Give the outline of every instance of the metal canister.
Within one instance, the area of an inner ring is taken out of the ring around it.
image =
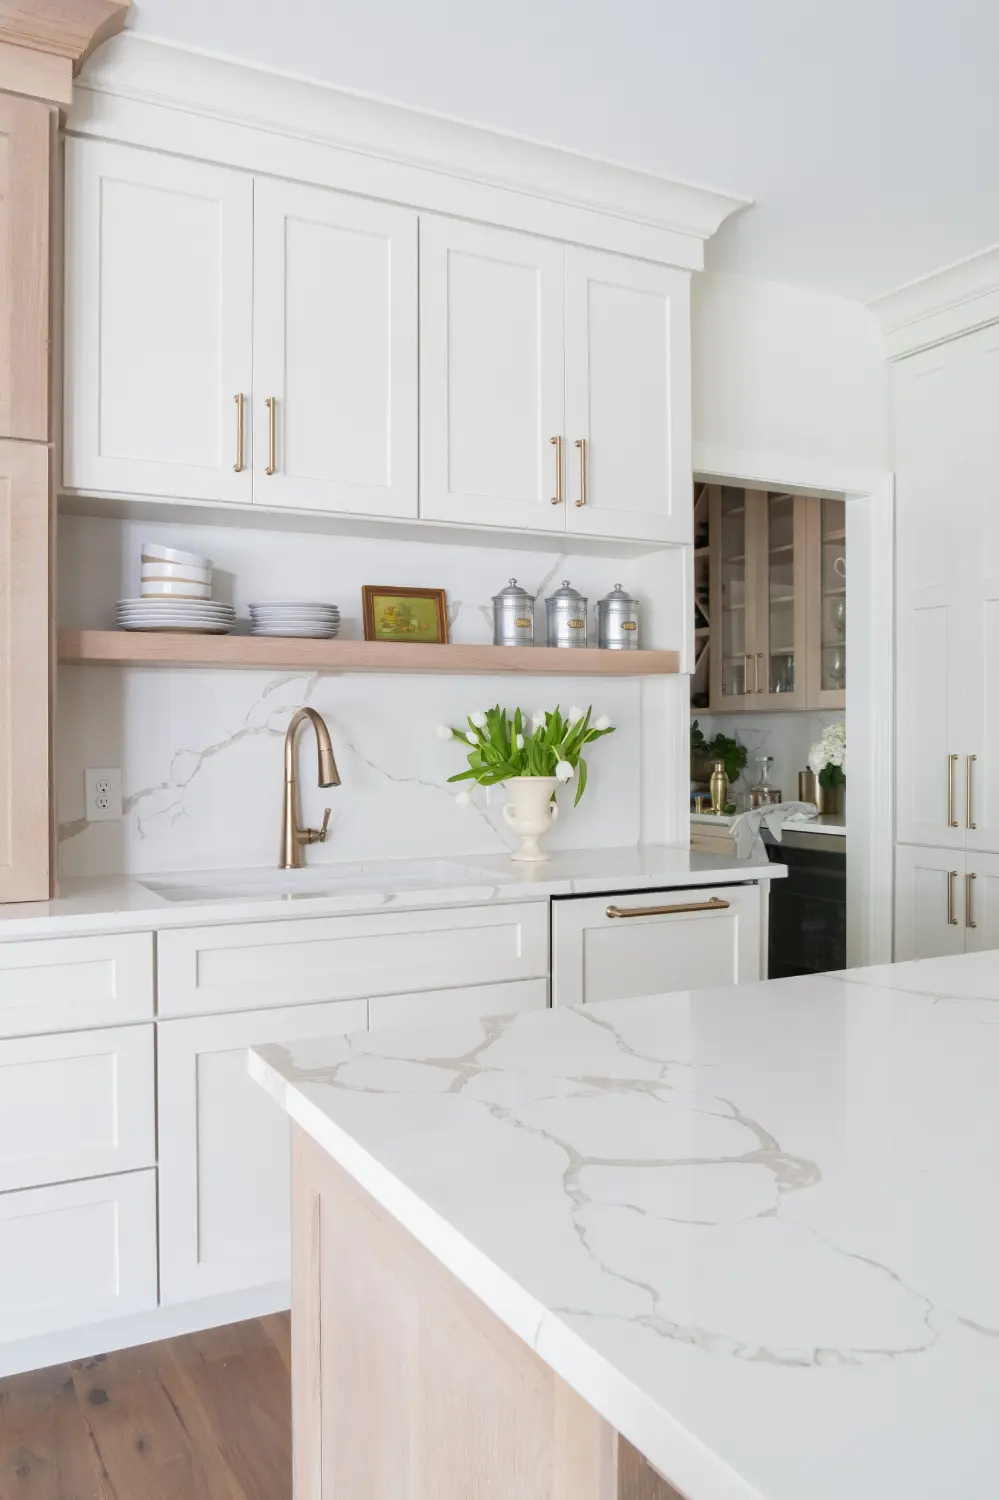
[[[511,578],[507,587],[492,598],[494,617],[494,646],[534,646],[534,596],[518,585],[516,578]]]
[[[587,599],[571,586],[568,580],[564,580],[561,587],[546,599],[547,631],[547,644],[551,647],[585,648],[587,644]]]
[[[597,602],[598,623],[598,641],[600,649],[631,650],[639,648],[639,602],[624,591],[619,582],[608,595]]]

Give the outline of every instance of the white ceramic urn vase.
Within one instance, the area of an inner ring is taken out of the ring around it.
[[[547,860],[551,857],[540,848],[538,839],[548,831],[558,815],[557,805],[552,801],[552,795],[560,783],[555,777],[517,777],[505,783],[511,800],[503,806],[503,816],[509,827],[521,837],[521,847],[511,855],[513,860],[525,862],[538,862]]]

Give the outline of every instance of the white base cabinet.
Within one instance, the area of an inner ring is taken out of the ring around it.
[[[155,1170],[130,1173],[0,1194],[0,1344],[152,1309],[157,1302]]]
[[[999,855],[927,847],[897,845],[895,865],[895,961],[936,957],[999,948]]]
[[[746,885],[638,893],[625,896],[559,899],[552,902],[552,1004],[577,1005],[702,987],[754,981],[764,977],[765,945],[763,927],[767,907],[759,886]]]

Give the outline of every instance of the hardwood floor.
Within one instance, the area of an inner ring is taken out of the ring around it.
[[[291,1500],[290,1331],[287,1313],[263,1318],[0,1380],[0,1500]]]

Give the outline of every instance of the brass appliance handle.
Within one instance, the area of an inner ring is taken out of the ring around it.
[[[550,442],[556,448],[556,492],[551,501],[551,505],[559,505],[563,503],[563,475],[562,438],[560,435],[551,437]]]
[[[978,927],[973,915],[973,883],[977,878],[977,873],[971,872],[966,875],[965,892],[965,924],[967,928],[974,929]]]
[[[970,830],[977,830],[977,825],[973,817],[973,768],[978,756],[973,754],[967,757],[966,778],[966,827]]]
[[[233,399],[237,410],[236,437],[236,455],[232,470],[236,473],[242,472],[244,468],[245,403],[245,395],[241,392],[235,395]]]
[[[587,503],[586,455],[586,439],[580,438],[575,441],[575,447],[579,450],[580,462],[580,496],[575,502],[576,507],[584,507]]]
[[[268,413],[268,464],[265,470],[265,475],[272,476],[276,471],[276,414],[277,402],[275,397],[269,396],[265,402]]]
[[[947,770],[948,780],[947,798],[948,818],[948,826],[956,829],[959,825],[954,816],[954,767],[959,758],[958,754],[949,754],[948,759],[948,766]]]
[[[682,904],[636,908],[620,908],[615,905],[609,905],[604,912],[608,918],[629,918],[697,912],[718,911],[729,908],[730,902],[720,898],[711,898],[707,901]]]
[[[954,884],[958,875],[958,871],[952,870],[947,873],[947,919],[948,925],[958,925],[958,920],[954,913]]]

